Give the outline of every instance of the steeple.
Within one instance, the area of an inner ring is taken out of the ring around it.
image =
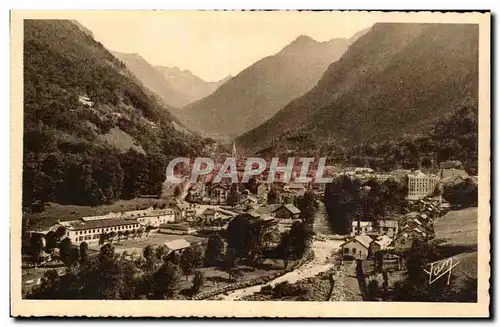
[[[232,157],[236,157],[237,154],[236,151],[235,141],[233,141],[232,156]]]

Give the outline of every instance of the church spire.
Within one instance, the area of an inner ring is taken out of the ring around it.
[[[232,157],[236,157],[236,150],[235,141],[233,141],[232,153]]]

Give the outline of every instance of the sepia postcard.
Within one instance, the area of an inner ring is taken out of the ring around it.
[[[15,317],[67,316],[104,317],[490,317],[490,13],[326,11],[11,11],[11,315]]]

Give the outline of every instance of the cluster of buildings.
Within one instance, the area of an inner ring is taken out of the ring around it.
[[[344,175],[364,181],[374,179],[382,182],[390,178],[402,182],[406,182],[407,188],[407,200],[412,201],[417,201],[433,195],[437,191],[441,192],[446,186],[459,184],[469,179],[477,184],[477,176],[469,176],[467,172],[463,169],[462,164],[458,161],[448,161],[440,164],[440,169],[415,170],[397,169],[387,173],[376,172],[370,168],[361,167],[349,168],[341,170],[334,170],[333,176]]]
[[[441,168],[437,174],[430,173],[426,174],[419,170],[412,172],[407,175],[408,181],[408,194],[407,199],[411,201],[420,200],[432,195],[438,190],[440,194],[446,186],[451,186],[459,184],[470,178],[473,181],[477,183],[477,179],[472,176],[469,176],[467,172],[463,169],[455,168]]]
[[[91,245],[99,244],[105,238],[120,239],[120,237],[141,237],[147,235],[151,231],[155,231],[173,234],[192,234],[197,233],[199,229],[212,227],[219,231],[226,229],[230,220],[239,215],[252,215],[252,219],[275,222],[299,218],[300,210],[292,204],[262,205],[255,210],[247,212],[237,210],[232,207],[216,206],[209,206],[177,202],[169,208],[161,209],[149,208],[141,210],[122,212],[111,212],[105,215],[83,217],[77,220],[59,221],[45,231],[39,232],[44,235],[50,231],[55,231],[62,226],[66,232],[63,238],[68,237],[75,246],[85,242]]]
[[[442,215],[449,209],[440,203],[438,199],[434,198],[429,198],[424,200],[419,200],[415,205],[415,210],[404,215],[398,220],[382,220],[374,222],[360,221],[362,222],[352,222],[352,230],[351,237],[341,246],[343,258],[348,259],[358,259],[365,260],[371,258],[378,250],[388,250],[397,253],[408,251],[416,238],[425,241],[431,240],[434,236],[434,232],[433,225],[434,219]]]

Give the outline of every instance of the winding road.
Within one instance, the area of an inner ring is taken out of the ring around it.
[[[310,262],[300,267],[295,270],[277,278],[265,284],[253,286],[233,291],[225,295],[221,295],[217,297],[217,300],[238,300],[242,298],[259,292],[263,286],[272,285],[270,286],[286,281],[290,283],[294,283],[300,280],[313,277],[332,268],[334,264],[331,259],[333,253],[338,250],[343,241],[339,240],[328,240],[325,236],[332,234],[330,233],[326,219],[326,213],[322,204],[321,204],[315,218],[314,228],[316,235],[312,245],[312,249],[315,255],[314,259]]]

